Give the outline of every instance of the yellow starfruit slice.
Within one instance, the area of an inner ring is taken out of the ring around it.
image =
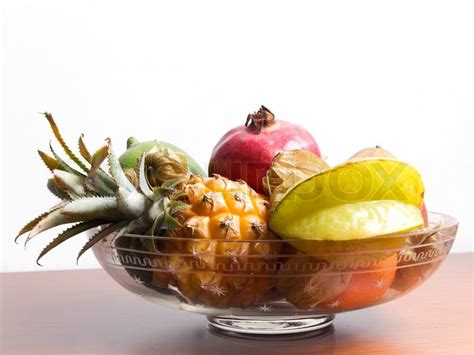
[[[293,235],[287,233],[286,237],[291,238],[298,238],[312,240],[320,240],[343,241],[363,239],[408,231],[418,228],[423,227],[423,220],[420,209],[412,205],[403,202],[391,200],[380,200],[378,201],[368,201],[352,203],[333,207],[321,210],[313,215],[307,215],[295,222],[294,230],[298,232]]]
[[[339,206],[352,204],[360,202],[387,200],[397,201],[417,207],[423,203],[424,187],[420,174],[413,166],[393,159],[379,158],[345,163],[310,177],[299,183],[287,192],[271,214],[269,222],[270,228],[282,238],[288,238],[315,239],[317,225],[321,225],[323,216],[327,219],[331,214],[332,224],[337,219],[340,211],[350,215],[355,211],[349,212],[351,207],[345,207],[340,210],[334,210],[325,216],[321,211]],[[371,230],[367,225],[367,231],[346,233],[344,239],[348,240],[369,237],[373,234],[367,235],[362,234]],[[316,237],[320,240],[340,240],[341,236],[326,233]],[[388,213],[382,218],[390,218],[383,223],[399,223],[393,221],[393,216]],[[359,217],[366,213],[365,205],[360,205]],[[341,221],[345,219],[341,216]]]

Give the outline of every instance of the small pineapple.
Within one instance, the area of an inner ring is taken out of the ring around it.
[[[75,224],[56,237],[38,256],[37,263],[46,254],[60,244],[82,232],[99,227],[99,231],[91,237],[79,253],[78,258],[87,250],[104,238],[113,235],[113,245],[127,248],[132,251],[118,250],[118,253],[146,253],[153,256],[160,267],[145,271],[155,285],[163,287],[174,286],[188,302],[217,306],[230,306],[245,307],[262,298],[274,283],[279,242],[274,234],[268,230],[269,204],[264,196],[258,194],[242,181],[236,182],[217,176],[210,178],[191,175],[186,156],[172,151],[158,144],[139,158],[134,168],[122,169],[119,160],[113,152],[111,139],[107,139],[105,145],[92,154],[86,149],[82,134],[79,140],[79,151],[82,159],[75,155],[62,138],[53,118],[49,113],[44,113],[57,140],[69,158],[77,167],[72,167],[51,148],[52,156],[40,151],[40,157],[53,174],[47,186],[61,201],[23,227],[17,237],[29,232],[25,243],[48,229],[65,224]],[[121,239],[127,233],[146,237],[136,239],[128,246],[126,238]],[[101,167],[106,160],[109,167],[108,172]],[[123,265],[133,277],[135,271],[131,271]]]
[[[40,157],[53,174],[53,178],[49,179],[47,186],[51,192],[61,199],[60,202],[24,226],[20,231],[15,241],[23,234],[28,233],[25,244],[41,233],[56,226],[76,223],[60,234],[49,244],[45,247],[38,257],[37,262],[50,251],[60,244],[82,232],[99,227],[99,231],[86,243],[78,255],[78,259],[83,253],[105,237],[114,234],[116,239],[128,233],[152,236],[163,234],[169,229],[181,228],[181,224],[171,215],[189,206],[173,198],[177,190],[191,176],[185,155],[175,154],[158,144],[148,153],[143,153],[137,161],[135,169],[122,169],[118,158],[114,153],[111,140],[107,139],[105,145],[92,154],[88,150],[81,134],[78,144],[82,159],[75,155],[63,139],[51,114],[44,113],[51,127],[56,139],[75,166],[71,166],[56,153],[50,144],[51,156],[38,150]],[[141,241],[147,249],[153,246],[149,239]],[[109,168],[107,173],[101,166],[107,160]],[[150,165],[146,165],[147,158],[151,161]],[[150,184],[149,179],[154,183],[159,185]],[[175,179],[167,179],[170,175]]]
[[[163,241],[158,247],[165,255],[159,256],[157,261],[161,266],[166,264],[173,273],[154,272],[154,283],[160,286],[171,284],[177,286],[181,294],[193,303],[216,306],[245,307],[261,299],[274,284],[275,279],[271,276],[278,272],[276,262],[280,244],[274,234],[268,230],[267,223],[270,207],[268,200],[264,196],[257,193],[243,181],[234,182],[218,175],[210,178],[193,176],[184,187],[178,199],[191,206],[173,215],[184,227],[167,231],[173,237],[172,241]],[[260,276],[250,276],[256,273]]]

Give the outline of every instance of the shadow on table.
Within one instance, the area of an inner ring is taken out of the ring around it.
[[[259,339],[253,337],[249,338],[227,336],[217,332],[212,329],[195,329],[191,332],[190,329],[183,329],[182,333],[169,334],[164,342],[162,338],[159,344],[153,342],[152,338],[149,343],[143,343],[138,347],[130,350],[135,354],[143,355],[154,354],[166,355],[167,354],[223,354],[227,355],[238,354],[257,354],[261,355],[268,354],[289,353],[302,354],[313,353],[332,354],[335,344],[335,334],[333,326],[330,326],[324,333],[316,335],[310,334],[288,337],[274,337]]]
[[[133,354],[143,355],[154,354],[164,355],[173,354],[193,355],[204,354],[245,355],[256,354],[260,355],[273,354],[320,354],[349,353],[356,350],[360,353],[370,352],[370,350],[384,348],[384,355],[399,353],[399,346],[386,339],[373,338],[368,330],[343,326],[339,327],[331,325],[323,333],[317,334],[313,333],[296,336],[271,337],[257,338],[253,337],[231,336],[225,335],[211,328],[196,328],[195,324],[190,326],[183,325],[182,329],[169,334],[165,337],[161,336],[160,340],[149,338],[149,334],[138,343],[134,343],[133,347],[129,349]]]

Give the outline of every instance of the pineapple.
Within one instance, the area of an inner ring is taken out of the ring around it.
[[[165,266],[153,269],[152,282],[158,286],[175,288],[188,302],[217,306],[232,306],[245,307],[262,298],[273,285],[277,269],[275,256],[278,252],[278,243],[276,236],[268,230],[269,203],[265,197],[256,193],[244,181],[234,182],[219,176],[210,178],[191,175],[186,156],[171,150],[159,144],[139,158],[134,169],[122,169],[119,160],[114,153],[111,140],[107,139],[105,145],[92,154],[88,150],[81,135],[78,142],[81,159],[73,153],[63,139],[53,118],[49,113],[44,113],[59,144],[76,167],[70,165],[58,155],[50,145],[53,157],[39,150],[40,157],[53,174],[47,185],[50,191],[60,198],[60,202],[24,226],[16,237],[29,233],[24,244],[48,229],[65,224],[73,224],[46,246],[37,258],[37,262],[52,249],[69,239],[87,230],[100,227],[80,251],[77,260],[87,250],[107,236],[114,235],[114,244],[120,246],[126,233],[147,236],[134,241],[133,248],[139,255],[142,250],[154,256],[156,264]],[[109,167],[108,172],[101,167],[106,159]],[[263,276],[250,276],[256,273]]]
[[[50,144],[51,156],[38,150],[41,159],[53,174],[53,178],[49,179],[47,186],[51,192],[61,199],[59,203],[25,225],[20,231],[15,241],[23,234],[29,232],[25,245],[32,239],[48,229],[65,224],[75,224],[60,234],[49,244],[45,247],[38,257],[37,262],[50,251],[60,244],[82,232],[99,227],[99,231],[91,237],[79,253],[78,258],[87,250],[104,238],[114,233],[116,238],[130,233],[154,236],[165,233],[167,229],[180,228],[180,224],[172,215],[181,209],[189,207],[185,204],[172,198],[179,186],[190,177],[186,157],[158,145],[147,154],[143,154],[137,162],[136,169],[123,170],[112,148],[112,141],[108,138],[105,145],[92,154],[88,151],[81,134],[78,144],[82,159],[75,155],[63,139],[51,114],[44,113],[57,140],[69,158],[78,166],[74,168],[59,156]],[[156,169],[155,180],[163,181],[160,186],[150,186],[147,176],[151,173],[144,161],[158,155],[165,158],[166,169]],[[173,180],[160,180],[162,172],[170,174],[170,167],[177,166],[183,167],[173,175]],[[102,164],[107,160],[109,167],[109,173],[102,169]]]
[[[156,263],[167,266],[173,273],[155,271],[154,276],[154,283],[162,287],[170,284],[176,286],[182,295],[192,303],[216,306],[245,307],[261,299],[274,284],[277,267],[276,262],[280,244],[275,236],[267,227],[270,206],[267,199],[253,190],[243,181],[234,182],[218,175],[210,178],[193,176],[189,180],[178,199],[191,207],[180,211],[174,216],[182,224],[182,228],[170,230],[168,234],[175,238],[171,241],[164,241],[157,247],[166,255],[157,257]],[[259,275],[252,277],[251,272]]]

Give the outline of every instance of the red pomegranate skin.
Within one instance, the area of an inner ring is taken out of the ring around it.
[[[213,150],[209,166],[209,174],[217,174],[235,180],[244,180],[256,191],[263,194],[265,193],[262,182],[262,179],[271,165],[271,162],[274,156],[281,151],[293,150],[298,149],[311,151],[319,157],[321,156],[319,148],[313,136],[306,130],[302,127],[292,123],[280,120],[275,120],[272,124],[261,128],[260,132],[252,126],[247,127],[243,125],[234,128],[227,132],[219,141]]]

